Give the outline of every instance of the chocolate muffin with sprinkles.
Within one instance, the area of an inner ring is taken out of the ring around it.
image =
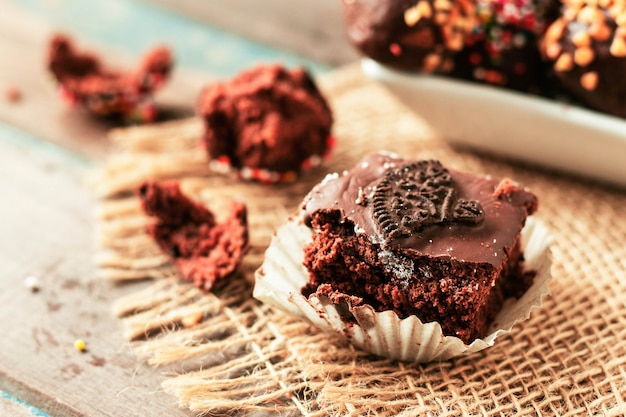
[[[465,37],[463,50],[455,56],[452,76],[462,79],[506,87],[512,89],[548,96],[547,65],[542,59],[537,46],[541,35],[549,23],[554,20],[555,10],[559,10],[558,0],[539,2],[535,0],[477,0],[474,25]]]
[[[621,117],[626,117],[626,38],[626,0],[563,0],[564,9],[561,17],[546,30],[541,47],[542,54],[551,62],[554,73],[564,89],[568,91],[574,98],[590,108]]]
[[[539,36],[556,17],[560,4],[560,0],[403,0],[399,1],[379,0],[353,0],[344,2],[344,12],[348,38],[363,54],[383,64],[405,70],[439,74],[536,93],[543,93],[546,68],[538,49]]]
[[[347,34],[351,42],[365,55],[381,63],[405,70],[415,70],[427,73],[449,73],[454,67],[454,56],[464,47],[464,39],[468,29],[474,27],[475,15],[475,6],[473,1],[437,0],[355,0],[343,2]]]

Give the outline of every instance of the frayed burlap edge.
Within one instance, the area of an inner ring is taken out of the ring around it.
[[[336,113],[335,135],[340,143],[333,161],[322,168],[305,174],[298,183],[273,187],[240,182],[208,172],[205,156],[198,144],[201,124],[193,119],[162,125],[117,130],[110,135],[117,149],[90,181],[99,200],[97,218],[100,252],[97,260],[101,276],[123,285],[136,285],[126,281],[150,278],[154,283],[117,301],[113,309],[121,319],[123,330],[139,356],[168,374],[163,387],[177,397],[180,405],[198,414],[377,415],[385,416],[514,415],[624,415],[626,411],[626,307],[622,298],[626,290],[626,194],[620,192],[543,173],[452,148],[434,136],[422,122],[395,101],[383,88],[364,79],[356,65],[326,75],[320,82]],[[291,214],[304,194],[329,171],[343,170],[353,165],[364,153],[385,148],[407,156],[439,158],[447,164],[473,172],[512,177],[530,187],[540,198],[539,216],[555,236],[552,296],[526,321],[487,350],[465,358],[424,365],[410,365],[369,356],[303,323],[251,299],[252,272],[259,266],[273,230]],[[207,295],[179,280],[171,266],[143,231],[148,220],[141,212],[133,190],[144,179],[180,179],[183,190],[214,208],[230,198],[239,198],[249,205],[252,247],[237,276],[225,286]]]

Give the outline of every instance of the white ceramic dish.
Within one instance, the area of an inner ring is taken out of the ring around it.
[[[447,141],[508,158],[529,162],[549,168],[626,187],[626,121],[599,113],[533,96],[441,77],[406,73],[388,68],[370,59],[364,59],[361,67],[367,76],[382,83]]]

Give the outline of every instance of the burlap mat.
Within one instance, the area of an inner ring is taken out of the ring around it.
[[[626,411],[626,194],[453,149],[438,139],[381,87],[365,79],[355,65],[334,72],[319,80],[335,111],[338,148],[334,159],[320,170],[309,172],[296,184],[273,187],[237,182],[208,172],[205,157],[197,142],[201,126],[196,119],[167,125],[114,131],[110,137],[117,143],[116,151],[95,175],[93,186],[99,198],[98,227],[102,251],[98,259],[102,276],[118,282],[152,277],[154,283],[118,301],[114,308],[138,355],[156,366],[162,366],[167,376],[163,387],[178,397],[180,405],[201,414],[383,415],[387,416],[510,415],[624,415]],[[329,171],[343,170],[353,165],[364,153],[384,148],[408,156],[441,158],[446,164],[470,171],[511,177],[530,187],[540,198],[539,218],[550,228],[555,238],[552,295],[531,318],[497,341],[494,347],[465,358],[424,365],[409,365],[366,355],[304,323],[251,300],[252,272],[259,266],[273,230],[292,212],[305,193]],[[242,198],[249,206],[252,246],[238,277],[217,294],[205,294],[177,280],[172,268],[143,230],[146,223],[132,190],[144,178],[179,178],[185,191],[213,207],[228,198]],[[202,322],[185,328],[186,321],[202,314]]]

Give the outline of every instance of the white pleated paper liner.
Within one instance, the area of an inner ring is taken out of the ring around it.
[[[256,282],[253,295],[260,301],[274,306],[288,313],[305,318],[324,331],[338,333],[360,349],[382,356],[409,362],[427,362],[447,359],[479,351],[493,345],[497,337],[509,331],[515,324],[528,318],[531,311],[541,305],[543,297],[549,293],[548,282],[551,277],[551,238],[546,228],[537,220],[531,217],[522,231],[522,242],[527,270],[537,271],[533,284],[521,298],[507,300],[490,329],[487,337],[478,339],[467,345],[455,336],[443,336],[439,322],[423,323],[414,315],[401,320],[393,311],[376,312],[373,308],[367,305],[349,308],[356,321],[343,319],[336,306],[324,297],[318,298],[315,294],[306,299],[299,290],[308,282],[308,272],[303,265],[303,248],[311,241],[312,231],[301,223],[299,218],[292,219],[278,229],[267,250],[264,263],[256,272]]]

